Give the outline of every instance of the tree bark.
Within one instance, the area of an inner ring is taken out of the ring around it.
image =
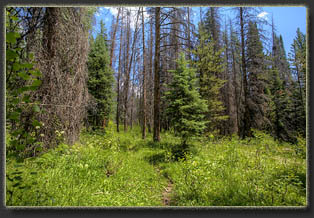
[[[133,59],[135,51],[135,47],[137,36],[138,24],[139,12],[138,10],[137,16],[135,29],[133,39],[131,51],[131,54],[130,59],[128,63],[127,75],[126,79],[125,90],[124,102],[125,106],[124,129],[125,133],[127,130],[127,121],[128,99],[128,90],[129,86],[130,74],[132,67]],[[128,26],[128,30],[130,31],[130,26]],[[128,37],[128,45],[129,43],[129,34]],[[128,14],[128,20],[129,18],[130,14],[129,16]]]
[[[123,30],[121,25],[120,39],[119,56],[119,64],[118,69],[117,86],[117,107],[116,118],[117,132],[119,132],[120,118],[120,83],[121,71],[122,63],[121,59],[122,47]]]
[[[160,65],[160,15],[160,7],[156,7],[155,12],[155,38],[156,36],[155,43],[155,61],[154,65],[155,65],[154,86],[154,126],[153,139],[156,143],[160,141],[160,71],[159,73]]]
[[[241,136],[243,139],[248,136],[250,137],[251,135],[250,122],[249,117],[250,117],[247,99],[248,97],[248,87],[247,78],[246,65],[245,46],[244,37],[245,39],[244,27],[243,12],[243,8],[241,7],[239,8],[240,18],[240,25],[241,31],[240,29],[241,35],[241,42],[242,62],[242,68],[243,78],[244,98],[244,109],[243,126],[241,129]]]
[[[128,101],[128,95],[130,71],[128,69],[129,63],[132,61],[129,61],[129,53],[130,45],[129,47],[130,41],[130,16],[127,10],[127,36],[126,34],[127,39],[126,52],[125,62],[125,66],[124,70],[126,74],[126,77],[124,87],[124,125],[124,130],[126,133],[127,129],[127,119]]]
[[[143,121],[142,134],[142,138],[145,139],[146,137],[146,67],[145,69],[146,61],[145,43],[145,33],[144,16],[144,11],[142,6],[142,30],[143,48]]]
[[[233,39],[232,37],[233,31],[231,21],[230,19],[230,38],[231,42],[230,43],[232,59],[232,63],[233,79],[234,103],[236,113],[235,116],[235,123],[236,121],[235,131],[238,135],[239,133],[239,105],[238,86],[237,79],[236,62],[235,56],[234,45],[232,39]]]
[[[152,109],[153,103],[153,20],[151,17],[150,24],[150,43],[149,52],[150,50],[149,57],[149,81],[149,99],[148,97],[149,103],[149,111],[148,128],[148,132],[151,133],[152,126],[153,108]]]
[[[188,38],[187,36],[188,40],[188,57],[190,61],[192,58],[191,51],[192,53],[192,47],[191,38],[191,34],[190,19],[190,9],[191,8],[187,7],[187,18],[188,16],[187,20],[188,18],[187,30]]]
[[[111,42],[110,60],[110,66],[112,69],[113,58],[114,54],[113,56],[114,52],[115,44],[116,33],[119,21],[119,17],[121,8],[120,9],[119,7],[118,12],[115,25],[114,28],[112,37]]]

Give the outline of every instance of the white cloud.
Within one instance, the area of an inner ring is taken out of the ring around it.
[[[118,9],[115,7],[105,7],[101,8],[102,10],[106,9],[110,11],[112,15],[117,16],[118,12]]]
[[[137,16],[136,16],[139,9],[139,7],[124,7],[124,9],[127,9],[131,14],[131,18],[130,22],[132,30],[133,29],[135,29],[135,27]],[[118,13],[118,8],[116,7],[103,7],[100,9],[104,10],[105,9],[109,10],[112,15],[116,17]],[[149,16],[148,14],[145,10],[147,8],[144,8],[144,21],[145,19],[146,21]],[[141,20],[141,14],[138,21],[138,24],[140,24]],[[98,15],[96,14],[96,16],[100,16]]]
[[[96,11],[95,16],[98,17],[101,15],[100,12],[101,11]]]
[[[266,20],[269,18],[267,16],[268,14],[269,13],[264,11],[260,13],[256,16],[259,18],[261,18]]]

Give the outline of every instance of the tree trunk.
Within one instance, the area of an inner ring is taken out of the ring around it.
[[[128,101],[128,95],[130,71],[128,69],[129,63],[131,63],[131,61],[129,59],[129,53],[130,45],[129,47],[130,41],[130,16],[127,11],[127,36],[126,34],[127,40],[126,51],[125,66],[124,71],[125,69],[126,77],[124,87],[124,124],[124,130],[126,133],[127,129],[127,119]]]
[[[145,34],[144,15],[144,11],[142,6],[142,28],[143,46],[143,121],[142,134],[142,138],[145,139],[146,137],[146,67],[145,69],[146,61],[145,43]]]
[[[135,51],[135,47],[137,36],[138,24],[139,12],[138,10],[137,16],[135,29],[133,39],[131,51],[131,54],[129,62],[128,62],[127,75],[125,87],[124,106],[125,106],[124,123],[124,130],[126,133],[127,129],[127,121],[128,99],[128,90],[129,86],[130,74],[132,67],[133,59]],[[129,24],[128,22],[128,29],[130,32]],[[128,44],[129,42],[129,34],[128,37]],[[128,21],[129,19],[129,14],[128,16]]]
[[[230,22],[230,35],[231,43],[230,43],[231,48],[232,62],[233,80],[233,84],[234,100],[234,105],[236,113],[235,116],[235,131],[238,135],[239,133],[239,104],[238,87],[237,78],[236,63],[234,47],[232,39],[232,34],[233,32],[231,24],[231,19]]]
[[[188,18],[187,25],[188,43],[188,57],[190,61],[192,58],[191,54],[192,50],[191,37],[191,32],[190,28],[191,30],[190,23],[190,9],[191,8],[187,7],[187,20]]]
[[[120,118],[120,81],[121,73],[122,63],[121,59],[122,47],[123,31],[122,26],[121,24],[121,29],[120,36],[119,59],[118,73],[117,82],[117,107],[116,118],[117,132],[119,132]]]
[[[112,69],[113,58],[114,54],[115,44],[116,33],[119,21],[119,17],[121,8],[119,8],[118,11],[116,22],[114,28],[112,37],[111,42],[110,60],[110,66]]]
[[[155,38],[156,36],[155,43],[155,61],[154,65],[155,65],[154,86],[154,126],[153,139],[156,143],[160,141],[160,74],[159,70],[160,66],[160,38],[160,7],[156,7],[155,10]]]
[[[240,15],[240,19],[241,37],[241,42],[242,62],[242,68],[243,78],[244,98],[244,109],[243,126],[241,129],[241,136],[243,139],[248,136],[250,137],[251,135],[251,129],[249,117],[250,117],[247,99],[248,97],[248,89],[247,78],[246,65],[245,46],[244,37],[245,39],[244,32],[244,26],[243,13],[243,9],[241,6],[239,10]]]
[[[150,49],[149,60],[149,65],[150,63],[149,70],[149,81],[148,79],[149,85],[149,99],[148,97],[149,103],[148,101],[149,107],[149,111],[148,128],[148,132],[151,133],[152,125],[152,120],[153,112],[152,114],[153,108],[152,110],[153,100],[153,90],[152,92],[153,84],[153,47],[153,22],[151,18],[150,23],[150,46],[149,51]]]

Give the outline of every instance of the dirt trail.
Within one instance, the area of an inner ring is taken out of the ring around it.
[[[171,197],[170,197],[173,187],[173,182],[167,177],[166,177],[168,181],[168,183],[167,187],[165,187],[163,192],[162,193],[162,204],[165,206],[172,206],[170,205],[171,199]],[[157,172],[160,176],[165,176],[161,174],[160,169],[161,168],[156,167],[155,168]]]
[[[171,197],[170,199],[170,197],[173,185],[171,181],[169,181],[168,184],[168,186],[167,186],[162,194],[162,202],[164,206],[170,206]]]

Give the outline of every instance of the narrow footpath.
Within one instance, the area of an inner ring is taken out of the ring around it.
[[[162,194],[162,201],[164,206],[170,206],[171,199],[170,197],[173,185],[171,181],[169,180],[168,186],[167,186]]]

